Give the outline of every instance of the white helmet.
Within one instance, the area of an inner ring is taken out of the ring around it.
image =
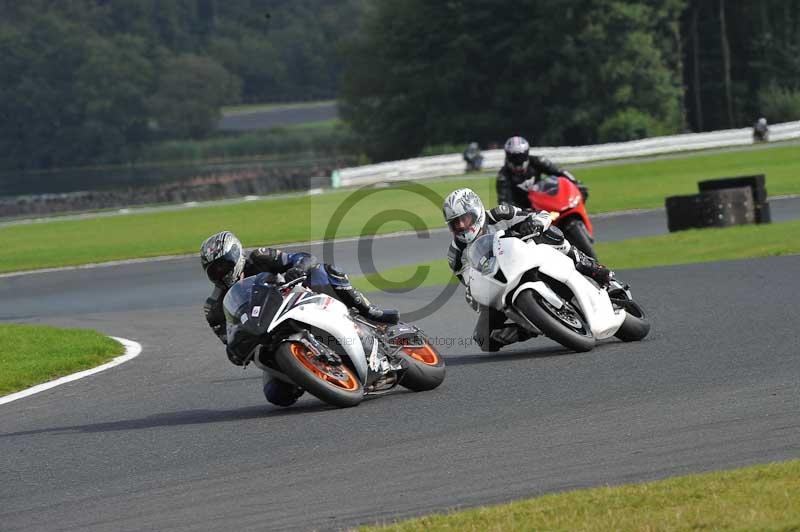
[[[530,146],[527,140],[519,136],[515,136],[508,139],[504,145],[505,161],[511,171],[518,174],[526,172],[529,163],[529,152]]]
[[[443,211],[444,217],[455,239],[466,244],[470,243],[479,235],[485,224],[485,210],[481,200],[475,192],[468,188],[463,188],[454,191],[447,196],[443,205]]]

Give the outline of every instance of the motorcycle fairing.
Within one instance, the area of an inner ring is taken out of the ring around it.
[[[489,270],[491,278],[470,266],[469,277],[470,292],[475,300],[484,305],[502,310],[510,294],[512,303],[524,289],[533,289],[550,302],[558,301],[557,307],[561,306],[561,298],[544,282],[527,282],[520,284],[523,275],[531,270],[536,269],[541,273],[566,285],[574,295],[595,337],[599,339],[611,337],[621,325],[625,318],[625,311],[615,311],[606,292],[593,284],[576,270],[572,261],[567,256],[547,245],[538,245],[531,241],[526,243],[517,238],[504,238],[501,230],[493,236],[493,253],[496,264]],[[495,279],[497,270],[502,271],[507,280],[506,284]],[[481,276],[483,282],[471,283],[476,276]]]
[[[577,217],[582,220],[591,237],[593,233],[593,227],[586,211],[581,190],[577,185],[565,177],[557,176],[549,176],[538,181],[535,185],[524,188],[528,193],[528,198],[534,210],[545,210],[559,213],[561,218],[560,224],[570,218]]]
[[[343,348],[352,362],[362,384],[366,382],[368,371],[367,359],[355,325],[350,317],[347,305],[327,295],[315,293],[299,288],[290,296],[285,298],[283,304],[267,330],[271,331],[285,321],[292,320],[325,331],[333,336]]]

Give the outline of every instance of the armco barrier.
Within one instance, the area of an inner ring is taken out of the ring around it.
[[[566,165],[575,163],[624,158],[715,148],[742,146],[753,144],[751,127],[738,129],[650,138],[627,142],[575,147],[536,147],[531,149],[532,153],[550,158],[558,164]],[[339,170],[333,184],[337,186],[348,186],[363,185],[380,182],[411,180],[464,174],[465,164],[460,153],[373,164]],[[800,121],[770,125],[770,142],[800,138]],[[485,170],[498,170],[503,163],[503,150],[483,151]]]

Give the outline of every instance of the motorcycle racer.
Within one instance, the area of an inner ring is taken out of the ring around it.
[[[547,244],[562,252],[573,261],[578,272],[593,279],[601,286],[608,286],[614,273],[570,244],[559,229],[551,224],[551,217],[547,211],[531,213],[510,205],[503,204],[486,211],[478,195],[470,189],[463,188],[454,191],[448,195],[443,204],[444,217],[453,236],[448,252],[448,264],[460,281],[464,283],[463,274],[467,266],[463,255],[467,245],[488,230],[503,230],[510,231],[522,237],[530,237],[538,244]],[[515,324],[505,324],[505,314],[490,308],[475,309],[481,311],[472,336],[484,351],[496,351],[502,346],[527,339],[528,333]],[[471,297],[467,289],[467,301],[472,305]]]
[[[206,300],[203,309],[208,324],[223,344],[227,344],[226,321],[222,303],[227,292],[238,280],[263,272],[281,274],[287,282],[306,276],[305,283],[313,290],[335,297],[363,316],[373,321],[395,324],[400,317],[395,309],[382,309],[373,305],[361,291],[352,286],[347,275],[330,264],[320,264],[316,257],[306,252],[291,253],[276,248],[262,247],[245,254],[239,239],[230,231],[223,231],[207,238],[201,246],[200,253],[201,264],[209,279],[215,285],[212,293]],[[304,391],[277,379],[273,379],[265,385],[268,401],[281,406],[288,406],[295,402]],[[231,350],[225,349],[229,359],[234,365],[243,365],[244,360]]]
[[[588,197],[588,189],[569,172],[557,166],[547,158],[530,155],[530,146],[527,140],[519,136],[515,136],[508,139],[504,145],[505,163],[498,173],[496,180],[496,186],[498,203],[507,204],[521,208],[530,208],[530,203],[528,197],[528,190],[544,175],[564,176],[578,185],[586,201]]]

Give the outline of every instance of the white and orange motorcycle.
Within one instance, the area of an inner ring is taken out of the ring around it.
[[[445,375],[444,360],[423,332],[416,327],[402,323],[391,325],[374,323],[350,311],[345,304],[327,294],[313,292],[301,284],[304,277],[284,284],[282,277],[267,273],[262,273],[242,280],[232,286],[223,301],[227,324],[228,347],[244,359],[246,364],[252,362],[264,372],[264,383],[270,378],[277,378],[300,387],[325,402],[335,406],[346,407],[358,405],[365,395],[385,393],[399,385],[414,391],[430,390],[440,385]]]

